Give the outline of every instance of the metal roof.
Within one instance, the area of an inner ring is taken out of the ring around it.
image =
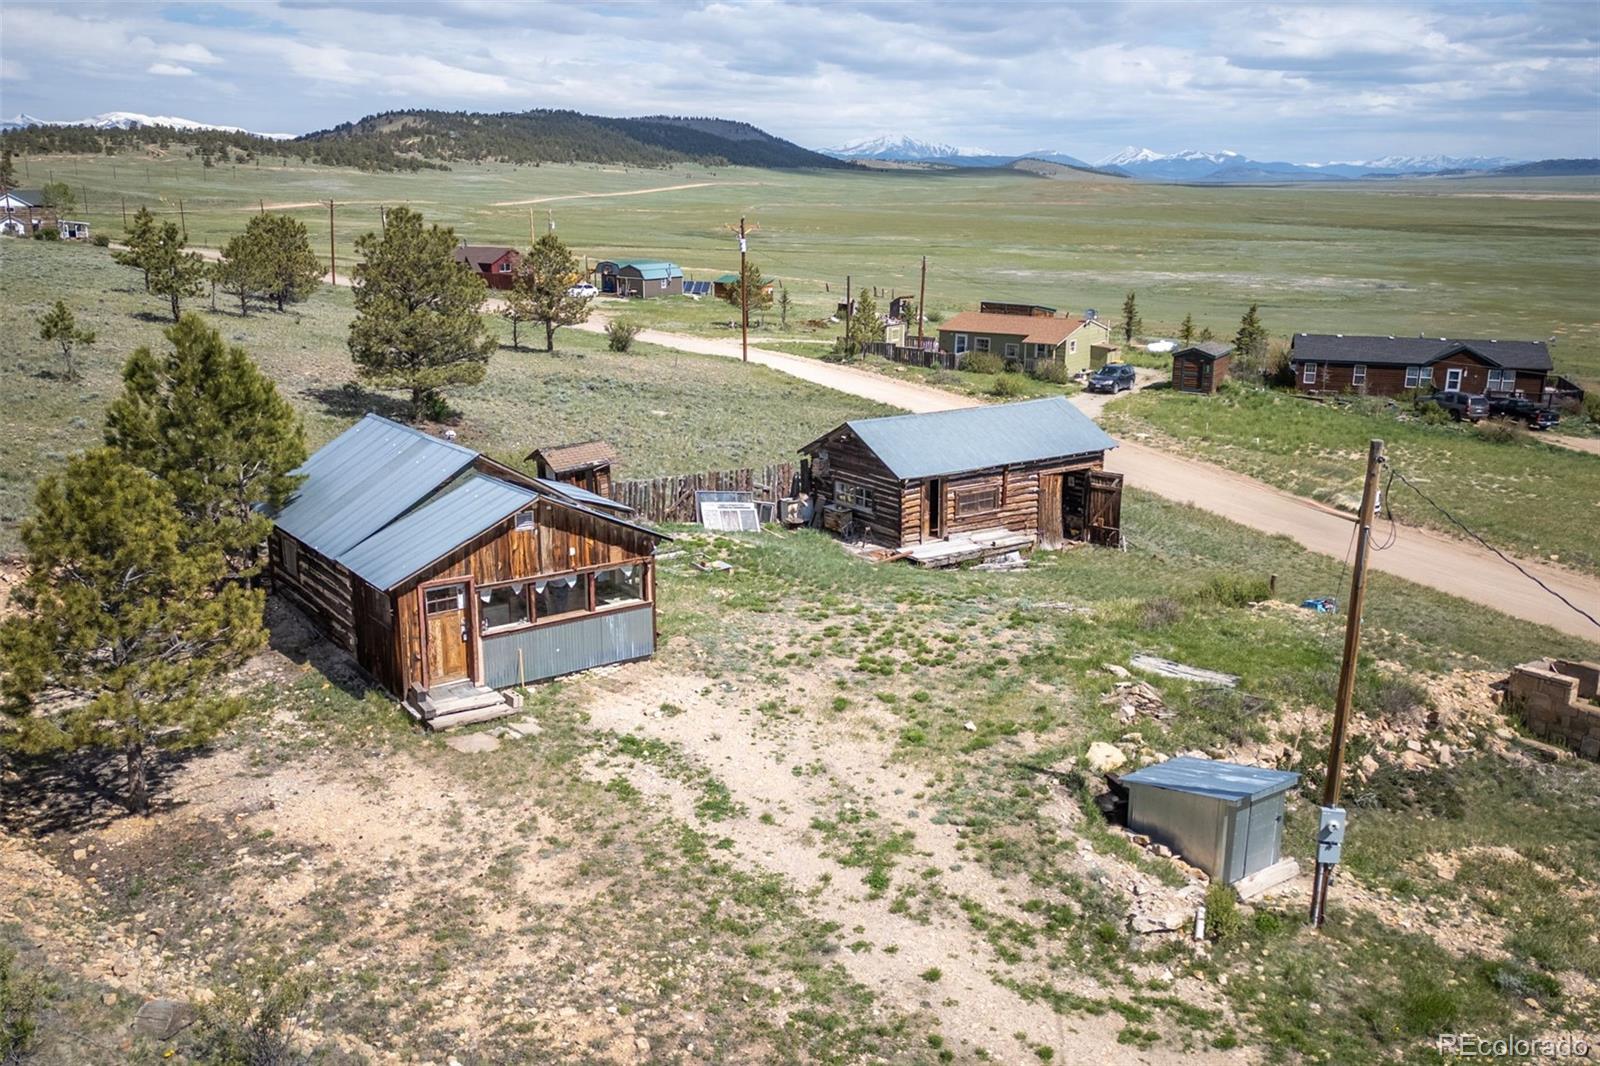
[[[1225,342],[1217,341],[1199,341],[1182,347],[1172,354],[1176,355],[1191,354],[1200,354],[1214,359],[1229,355],[1233,350],[1233,346]]]
[[[907,479],[937,476],[1020,463],[1101,452],[1117,447],[1117,443],[1066,398],[1060,396],[1000,405],[990,405],[924,414],[912,414],[851,421],[846,424],[898,479]]]
[[[600,495],[578,486],[537,477],[530,477],[529,480],[538,485],[545,495],[564,498],[593,507],[629,513],[634,509],[618,501]]]
[[[1190,756],[1179,756],[1160,763],[1150,765],[1123,776],[1120,780],[1125,784],[1144,785],[1219,799],[1235,804],[1261,799],[1294,787],[1300,779],[1300,774]]]
[[[1467,340],[1438,337],[1410,337],[1337,335],[1299,333],[1292,338],[1290,358],[1301,361],[1401,366],[1426,365],[1461,350],[1473,353],[1492,365],[1503,368],[1536,371],[1554,368],[1547,345],[1544,341],[1492,340]]]
[[[539,498],[533,491],[474,472],[441,494],[371,536],[339,557],[339,562],[374,587],[388,590]]]
[[[663,261],[636,260],[618,263],[619,270],[632,269],[638,272],[642,279],[655,280],[683,276],[683,270],[674,263]]]
[[[336,559],[410,509],[471,464],[477,452],[369,413],[359,422],[312,455],[296,472],[305,479],[287,504],[273,517],[278,527],[322,555]]]

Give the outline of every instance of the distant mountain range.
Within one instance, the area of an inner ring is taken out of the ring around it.
[[[247,130],[240,127],[210,124],[173,116],[153,116],[131,112],[114,111],[74,120],[51,120],[20,113],[10,120],[0,120],[0,132],[39,126],[55,126],[82,127],[101,130],[129,130],[150,127],[164,127],[181,130],[209,131],[246,134],[271,140],[289,140],[296,135],[288,133],[261,133]]]
[[[880,134],[833,148],[822,149],[823,154],[845,161],[874,161],[931,164],[962,167],[1003,167],[1022,159],[1035,159],[1074,167],[1087,168],[1089,164],[1071,155],[1051,149],[1039,149],[1021,153],[1006,154],[980,148],[963,148],[940,143],[923,141],[901,134]]]

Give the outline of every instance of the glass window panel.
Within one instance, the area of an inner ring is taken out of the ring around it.
[[[644,568],[640,564],[597,572],[595,576],[596,593],[595,598],[597,607],[633,602],[642,602],[644,598]]]
[[[480,590],[480,625],[484,630],[527,623],[530,619],[527,584],[515,583]]]
[[[588,592],[586,579],[578,574],[559,578],[554,578],[536,583],[536,616],[541,619],[588,609]]]

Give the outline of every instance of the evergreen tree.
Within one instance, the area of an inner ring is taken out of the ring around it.
[[[0,152],[0,187],[9,189],[15,186],[16,178],[14,161],[11,149],[7,148]]]
[[[1142,327],[1142,322],[1136,306],[1136,296],[1135,292],[1129,292],[1124,301],[1122,311],[1123,318],[1120,329],[1123,336],[1124,343],[1131,343]]]
[[[1203,342],[1215,339],[1215,335],[1211,328],[1208,326],[1202,328],[1198,335],[1198,340]]]
[[[523,258],[514,268],[511,288],[503,292],[504,307],[501,314],[512,326],[512,349],[520,349],[519,327],[521,323],[535,320],[537,306],[533,289],[535,281],[527,260]]]
[[[146,207],[139,207],[131,225],[127,228],[126,248],[113,253],[112,259],[117,263],[140,269],[144,276],[145,291],[150,292],[151,273],[149,265],[149,252],[156,241],[158,229],[155,217]]]
[[[786,287],[780,284],[777,305],[780,312],[780,328],[787,330],[787,317],[791,307],[791,299]]]
[[[1179,333],[1180,340],[1186,347],[1194,342],[1196,335],[1196,328],[1193,322],[1192,315],[1187,313],[1181,325]]]
[[[324,272],[311,246],[307,229],[303,222],[284,214],[261,214],[250,219],[245,234],[251,247],[263,296],[275,302],[278,311],[284,311],[288,303],[304,301],[321,283]]]
[[[758,312],[772,306],[773,298],[771,291],[766,288],[767,284],[759,267],[754,261],[747,258],[742,275],[735,283],[727,288],[724,298],[735,307],[743,307],[743,292],[747,287],[749,291],[748,308],[750,312]]]
[[[65,379],[75,381],[79,377],[74,357],[75,347],[95,344],[96,335],[93,330],[79,327],[71,310],[61,300],[57,300],[53,308],[41,318],[39,336],[41,340],[58,344],[62,354]]]
[[[1240,326],[1234,340],[1235,356],[1248,366],[1259,366],[1266,353],[1268,338],[1267,332],[1260,320],[1257,305],[1253,303],[1242,318]]]
[[[257,247],[245,233],[230,239],[222,251],[222,257],[210,266],[211,277],[221,290],[238,298],[241,316],[248,316],[250,299],[259,293],[263,285],[262,271],[258,257]]]
[[[70,185],[65,182],[55,181],[44,185],[41,190],[44,205],[59,214],[75,211],[77,204]]]
[[[364,234],[355,244],[360,261],[355,269],[354,297],[357,314],[350,328],[349,347],[361,377],[377,384],[409,390],[413,419],[441,404],[440,390],[452,384],[475,384],[483,379],[494,342],[478,313],[487,288],[475,272],[462,269],[454,259],[455,237],[452,230],[435,225],[424,228],[421,215],[403,206],[389,211],[384,232]]]
[[[553,351],[553,339],[557,328],[579,324],[587,320],[591,298],[570,295],[570,291],[582,277],[581,265],[554,232],[547,232],[538,239],[519,265],[518,281],[523,287],[530,311],[528,319],[544,324],[546,336],[546,351]]]
[[[162,482],[103,449],[80,455],[38,485],[33,517],[22,525],[28,575],[14,594],[19,611],[0,624],[0,693],[4,693],[8,742],[30,752],[94,750],[117,751],[126,763],[126,806],[137,814],[148,811],[148,766],[151,750],[190,747],[213,737],[240,709],[239,699],[223,692],[222,674],[263,643],[263,592],[235,584],[216,592],[217,554],[182,547],[184,520]]]
[[[298,416],[242,348],[225,344],[220,333],[191,311],[165,333],[173,349],[160,359],[146,346],[134,352],[123,370],[124,390],[107,411],[105,441],[125,461],[154,474],[169,486],[185,525],[179,541],[186,548],[216,552],[221,559],[220,581],[252,576],[259,570],[259,549],[271,528],[271,520],[255,509],[258,504],[273,510],[285,504],[300,479],[290,473],[306,459],[304,432]]]
[[[199,295],[203,292],[207,269],[205,262],[198,253],[184,251],[184,242],[177,224],[168,221],[157,229],[155,236],[142,257],[142,264],[148,272],[151,292],[169,299],[171,313],[175,323],[181,318],[181,300]]]
[[[883,342],[883,324],[879,316],[875,301],[868,290],[864,288],[856,299],[855,310],[851,317],[843,340],[844,354],[848,360],[862,355],[863,345]]]

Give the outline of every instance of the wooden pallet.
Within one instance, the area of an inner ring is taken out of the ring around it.
[[[921,544],[907,550],[904,556],[917,565],[932,568],[941,568],[959,565],[964,562],[977,561],[1012,552],[1030,549],[1036,544],[1036,535],[1000,528],[994,528],[959,534],[937,541]]]

